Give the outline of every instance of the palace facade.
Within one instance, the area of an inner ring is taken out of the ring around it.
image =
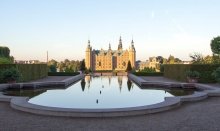
[[[98,50],[92,49],[92,46],[90,45],[90,41],[88,41],[88,45],[86,49],[86,53],[85,60],[86,68],[95,71],[114,71],[112,70],[121,71],[125,71],[127,67],[128,61],[130,61],[132,68],[135,68],[136,54],[135,48],[134,46],[134,42],[132,39],[129,49],[123,50],[122,41],[121,36],[119,40],[118,49],[116,50],[112,50],[111,47],[110,43],[109,45],[109,49],[107,50],[102,50],[104,49]]]

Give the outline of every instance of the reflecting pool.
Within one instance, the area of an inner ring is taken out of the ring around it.
[[[178,96],[185,95],[189,95],[194,93],[194,90],[173,89],[171,90],[148,89],[142,89],[135,84],[126,77],[128,76],[99,76],[97,77],[85,76],[85,78],[75,84],[68,87],[64,89],[42,90],[22,90],[16,91],[6,90],[4,93],[8,95],[29,96],[30,98],[29,102],[35,104],[45,106],[55,107],[70,108],[96,109],[115,108],[120,108],[142,106],[149,105],[157,103],[164,101],[165,96],[166,97]]]

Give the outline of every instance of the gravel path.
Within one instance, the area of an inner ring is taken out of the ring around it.
[[[4,103],[0,102],[0,130],[3,131],[74,131],[81,130],[85,131],[90,130],[98,131],[100,130],[105,131],[109,130],[110,131],[114,130],[115,131],[120,130],[124,131],[130,130],[137,131],[141,130],[162,131],[206,131],[220,131],[220,97],[211,97],[211,98],[201,101],[193,103],[188,103],[184,104],[178,108],[165,112],[140,116],[127,117],[107,118],[74,118],[58,117],[44,116],[36,115],[18,111],[11,108],[8,103]]]

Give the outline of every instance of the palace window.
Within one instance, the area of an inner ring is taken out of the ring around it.
[[[126,64],[127,63],[123,62],[123,66],[126,66]]]

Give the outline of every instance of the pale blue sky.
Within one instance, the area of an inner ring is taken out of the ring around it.
[[[167,57],[171,54],[184,60],[189,60],[189,54],[193,52],[199,52],[205,55],[211,54],[210,45],[210,40],[214,37],[220,35],[220,0],[214,0],[140,0],[56,0],[0,0],[0,45],[7,46],[11,49],[11,53],[16,59],[21,60],[38,59],[42,61],[46,61],[46,52],[48,49],[50,59],[63,60],[64,58],[73,59],[83,59],[85,54],[85,49],[87,45],[88,38],[90,38],[93,48],[98,49],[102,48],[107,49],[110,41],[113,50],[117,48],[119,36],[122,35],[123,45],[124,48],[128,48],[133,36],[137,53],[137,59],[144,60],[148,59],[148,57],[161,55]]]

